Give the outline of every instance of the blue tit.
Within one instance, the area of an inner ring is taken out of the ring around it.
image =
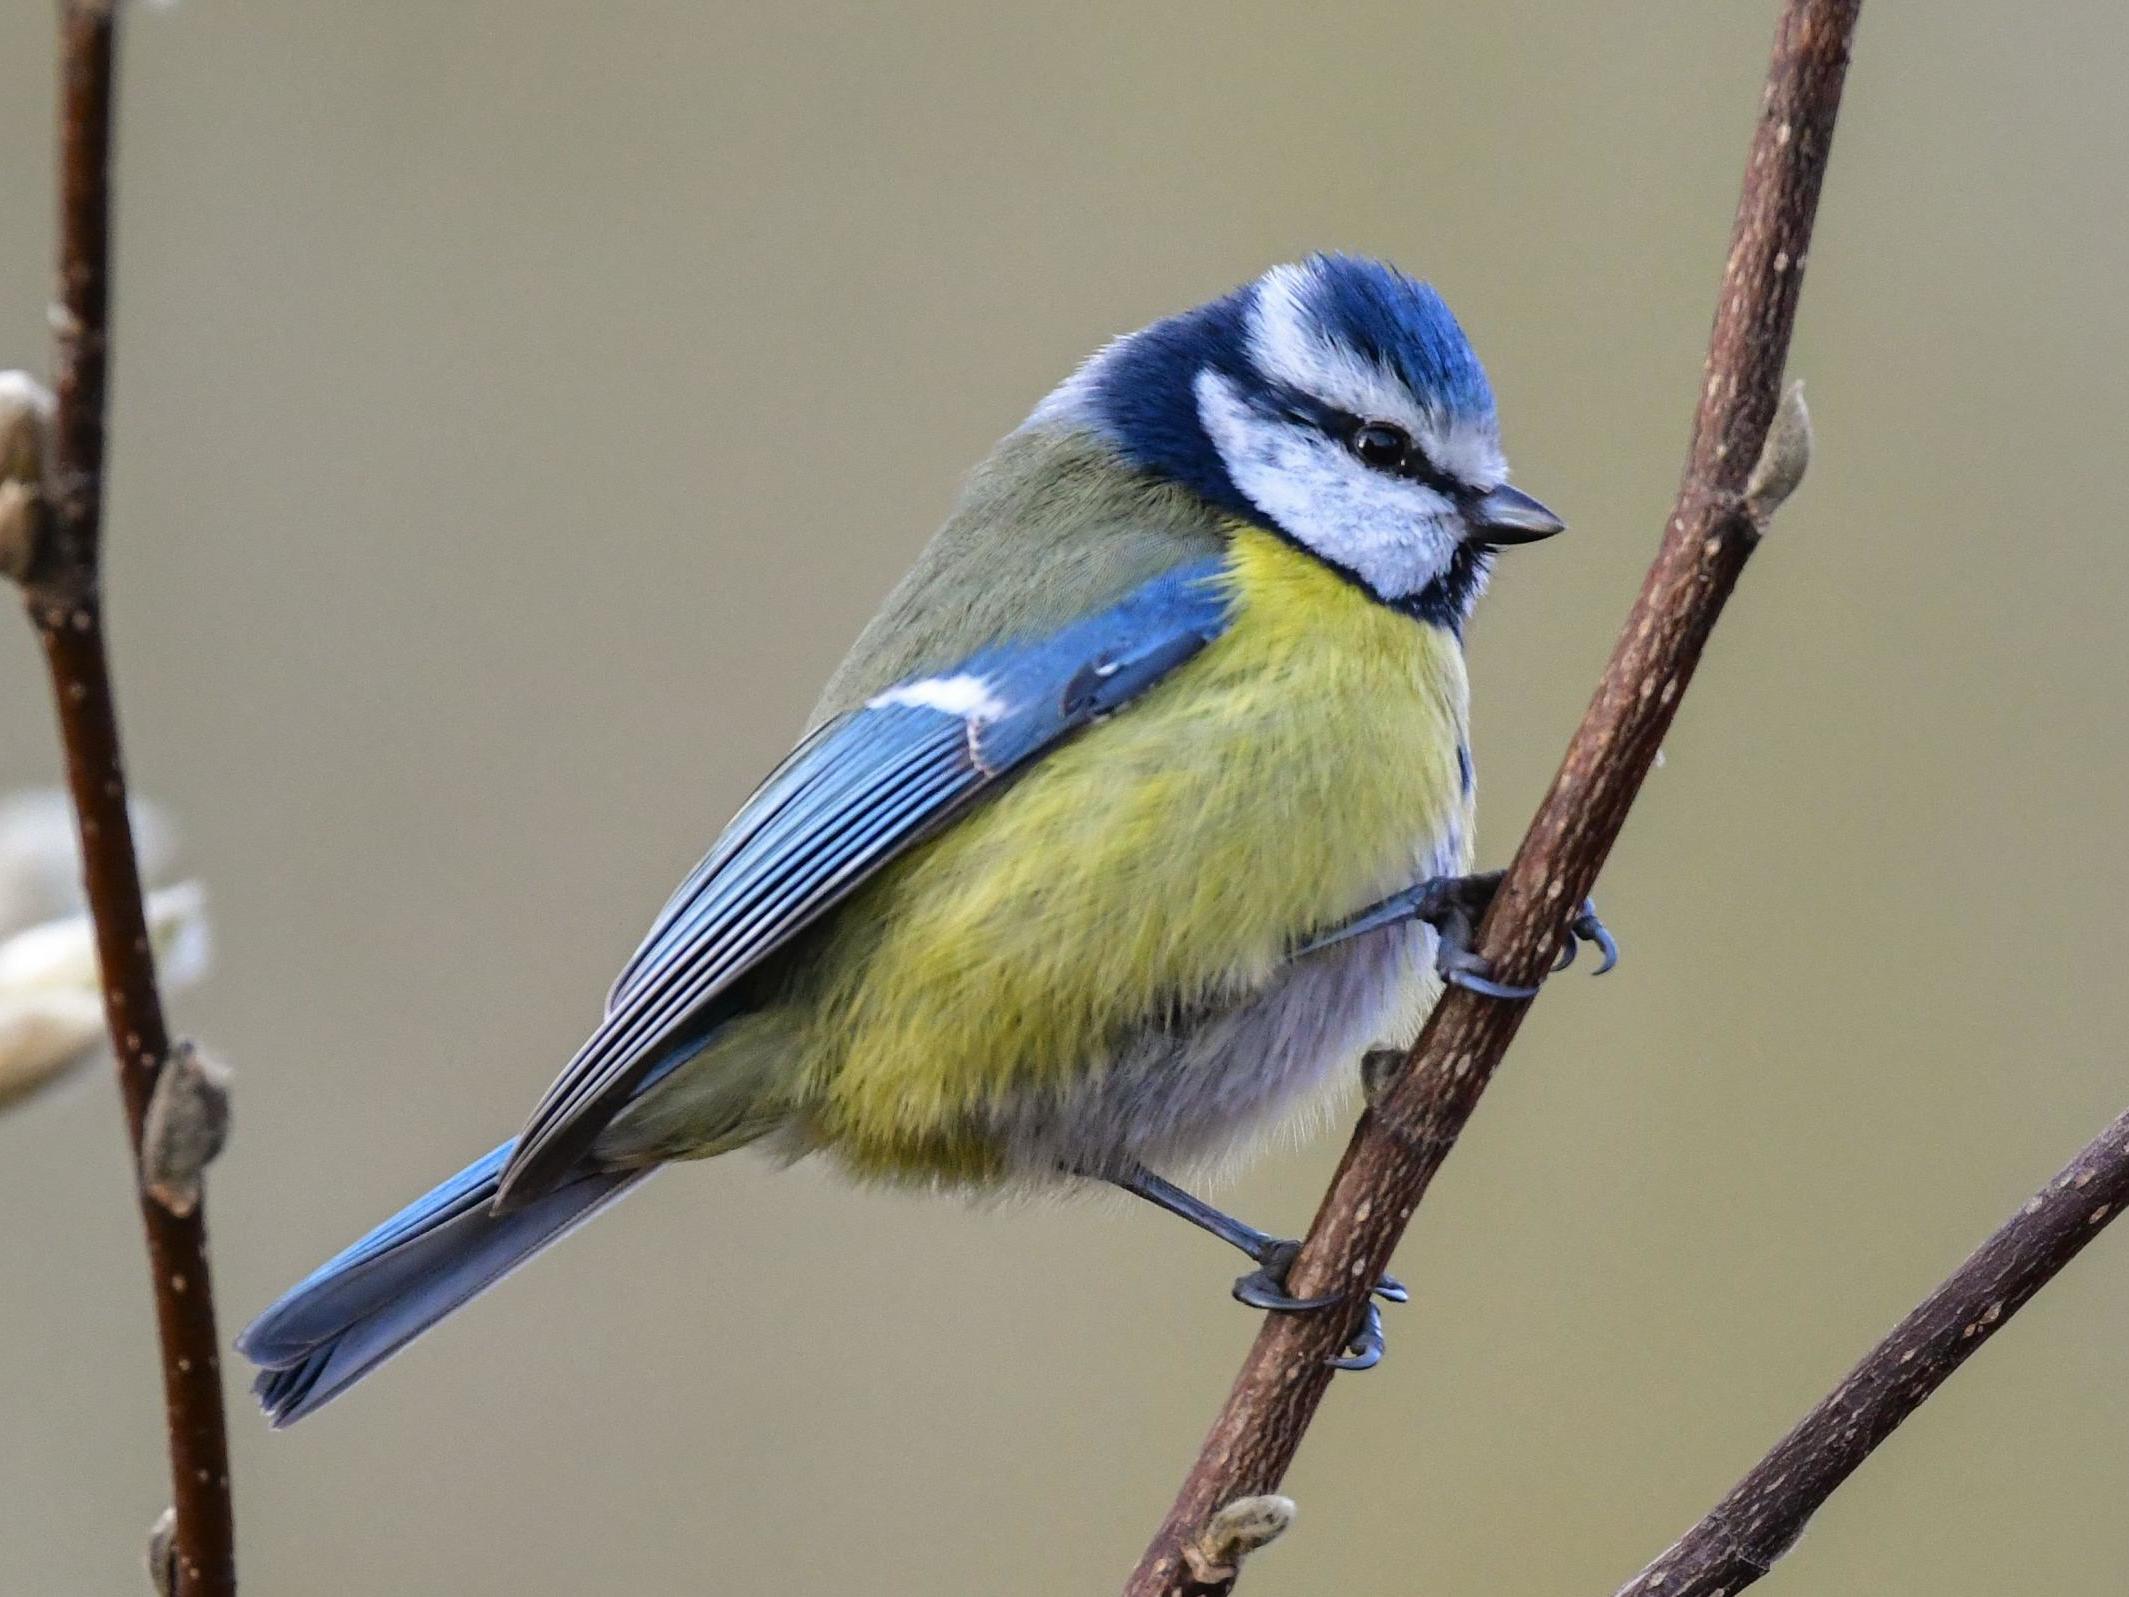
[[[1434,289],[1372,260],[1328,255],[1276,268],[1224,297],[1110,343],[1053,392],[977,467],[952,513],[832,677],[804,735],[679,886],[608,993],[602,1018],[514,1138],[405,1209],[292,1288],[241,1336],[274,1423],[299,1419],[663,1164],[760,1144],[789,1158],[823,1152],[861,1178],[947,1189],[1112,1182],[1202,1225],[1259,1264],[1237,1294],[1267,1307],[1306,1308],[1280,1288],[1294,1246],[1224,1216],[1165,1178],[1228,1155],[1356,1080],[1364,1054],[1410,1043],[1446,976],[1495,992],[1465,939],[1492,879],[1471,876],[1474,797],[1462,631],[1497,551],[1563,530],[1545,506],[1507,483],[1491,386],[1462,331]],[[1373,1316],[1347,1361],[1364,1365],[1380,1350]]]

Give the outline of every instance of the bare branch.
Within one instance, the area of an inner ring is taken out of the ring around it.
[[[1868,1354],[1703,1520],[1620,1590],[1617,1597],[1725,1597],[1759,1580],[1798,1539],[1812,1514],[1897,1427],[2085,1246],[2129,1202],[2129,1113],[2122,1114],[1996,1232]]]
[[[117,717],[103,634],[99,573],[108,370],[112,134],[117,26],[123,9],[112,0],[62,0],[59,9],[59,253],[53,360],[55,400],[37,507],[12,502],[10,565],[20,577],[48,665],[83,852],[85,882],[103,980],[105,1011],[136,1161],[159,1075],[170,1052],[127,804]],[[227,1597],[235,1591],[233,1522],[217,1335],[203,1213],[197,1202],[180,1212],[140,1193],[160,1340],[175,1519],[167,1566],[180,1597]]]
[[[1504,982],[1529,983],[1554,959],[1569,911],[1589,892],[1660,745],[1715,623],[1763,529],[1754,514],[1768,512],[1801,446],[1795,434],[1757,501],[1748,505],[1746,487],[1767,445],[1860,0],[1786,0],[1721,288],[1688,464],[1664,538],[1592,703],[1480,929],[1479,947]],[[1126,1588],[1127,1597],[1180,1593],[1190,1576],[1182,1555],[1221,1504],[1276,1490],[1329,1384],[1329,1361],[1343,1346],[1415,1209],[1491,1078],[1528,1007],[1451,989],[1432,1013],[1403,1071],[1387,1080],[1358,1127],[1288,1279],[1295,1296],[1345,1293],[1344,1312],[1269,1315],[1178,1496]]]

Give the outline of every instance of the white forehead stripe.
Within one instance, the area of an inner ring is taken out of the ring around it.
[[[1259,280],[1248,316],[1247,341],[1252,360],[1261,373],[1365,419],[1396,422],[1419,436],[1431,431],[1430,423],[1397,376],[1326,335],[1305,307],[1305,296],[1314,275],[1304,266],[1285,265],[1273,268]]]
[[[989,721],[1003,714],[1008,706],[995,697],[982,679],[967,673],[953,676],[919,679],[886,690],[869,701],[868,708],[911,707],[931,709],[966,719]]]
[[[1433,465],[1452,477],[1482,492],[1507,481],[1507,465],[1497,439],[1490,429],[1477,424],[1455,422],[1416,434]]]
[[[1363,419],[1397,423],[1413,435],[1434,465],[1460,480],[1485,490],[1506,479],[1505,463],[1490,428],[1479,421],[1450,420],[1418,403],[1400,377],[1326,334],[1306,308],[1306,296],[1315,276],[1308,266],[1282,265],[1267,272],[1258,282],[1248,316],[1246,341],[1252,361],[1262,374]]]

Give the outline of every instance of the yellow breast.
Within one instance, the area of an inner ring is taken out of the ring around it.
[[[1026,776],[889,871],[846,906],[784,1013],[801,1029],[798,1107],[817,1138],[839,1146],[857,1167],[977,1175],[986,1158],[959,1130],[988,1098],[1053,1089],[1101,1066],[1115,1039],[1152,1019],[1231,1000],[1265,981],[1293,944],[1408,884],[1447,839],[1460,867],[1470,844],[1469,798],[1459,770],[1468,698],[1461,648],[1449,634],[1393,612],[1272,535],[1252,529],[1237,534],[1225,574],[1236,608],[1230,630],[1138,703],[1046,756]]]

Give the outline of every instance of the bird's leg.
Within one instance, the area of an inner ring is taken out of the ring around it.
[[[1139,1165],[1126,1174],[1101,1178],[1197,1226],[1246,1254],[1259,1268],[1235,1281],[1234,1298],[1252,1307],[1287,1312],[1309,1312],[1329,1308],[1343,1301],[1341,1294],[1296,1299],[1285,1290],[1285,1277],[1300,1249],[1299,1241],[1274,1237],[1228,1215]],[[1349,1342],[1343,1356],[1331,1361],[1336,1368],[1354,1370],[1370,1369],[1383,1357],[1384,1341],[1379,1306],[1370,1299],[1361,1325]],[[1407,1291],[1396,1279],[1386,1276],[1376,1283],[1372,1295],[1394,1303],[1407,1301]]]
[[[1435,966],[1445,981],[1487,996],[1509,999],[1534,998],[1539,988],[1503,984],[1492,979],[1488,963],[1472,946],[1477,926],[1505,874],[1499,870],[1463,876],[1431,878],[1387,898],[1297,949],[1293,958],[1315,953],[1371,931],[1414,919],[1431,925],[1437,933]],[[1604,955],[1596,974],[1608,972],[1619,960],[1618,946],[1597,915],[1593,901],[1586,899],[1568,926],[1569,936],[1554,971],[1572,964],[1579,942],[1590,942]]]

